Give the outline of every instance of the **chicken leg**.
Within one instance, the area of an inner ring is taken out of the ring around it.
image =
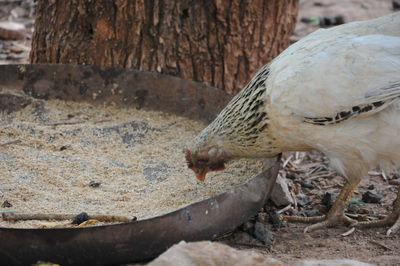
[[[347,225],[355,224],[356,221],[344,215],[344,210],[345,206],[350,199],[355,189],[360,182],[360,178],[353,178],[348,181],[344,186],[341,191],[334,204],[329,211],[327,215],[322,216],[310,217],[286,216],[282,216],[282,218],[287,220],[290,222],[297,222],[310,223],[317,222],[312,225],[305,228],[304,232],[310,232],[319,229],[327,227],[333,227],[339,224],[343,223]]]
[[[387,236],[388,236],[392,233],[396,233],[400,228],[400,186],[397,193],[397,197],[393,203],[393,209],[392,213],[385,218],[380,220],[363,222],[359,222],[355,224],[356,227],[365,228],[377,227],[390,226],[391,224],[391,228],[387,231]]]

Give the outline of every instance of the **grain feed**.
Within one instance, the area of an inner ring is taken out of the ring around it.
[[[11,210],[27,213],[68,213],[77,214],[81,212],[130,216],[137,216],[140,220],[167,213],[197,201],[211,197],[247,180],[261,170],[261,162],[241,160],[231,163],[224,172],[209,173],[206,183],[202,184],[197,181],[192,171],[187,168],[182,150],[204,126],[202,123],[174,115],[133,109],[123,109],[112,106],[102,107],[95,107],[89,104],[52,100],[50,101],[37,101],[20,111],[9,114],[0,114],[0,144],[15,140],[19,141],[0,147],[0,202],[7,200],[12,204]],[[0,220],[0,226],[11,227],[50,227],[68,223],[68,221],[54,223],[40,221],[8,222]],[[101,184],[93,188],[93,182]]]

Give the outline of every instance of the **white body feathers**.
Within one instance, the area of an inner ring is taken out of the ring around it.
[[[282,151],[316,149],[322,151],[330,158],[332,167],[345,176],[357,178],[363,176],[370,168],[379,164],[385,167],[399,166],[400,162],[400,12],[373,20],[352,23],[329,29],[316,31],[288,48],[269,65],[270,72],[265,82],[266,91],[265,95],[266,107],[269,119],[269,132],[276,137]]]

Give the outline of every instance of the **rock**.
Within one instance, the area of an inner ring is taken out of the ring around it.
[[[229,239],[230,244],[231,243],[242,244],[249,244],[262,245],[262,242],[253,237],[250,233],[240,231],[236,231]],[[249,232],[251,231],[252,233],[254,230],[254,225]]]
[[[302,193],[300,193],[296,195],[298,205],[302,207],[303,207],[310,204],[311,202],[311,201],[310,197]]]
[[[242,230],[245,232],[249,232],[253,230],[254,228],[254,224],[252,222],[248,221],[246,222],[242,225]]]
[[[0,111],[5,112],[8,114],[12,112],[18,111],[24,108],[30,104],[31,104],[31,100],[27,97],[16,95],[5,93],[0,93]]]
[[[324,16],[320,18],[319,25],[322,27],[326,27],[340,25],[345,23],[345,19],[344,16],[339,14],[333,17]]]
[[[258,221],[256,222],[266,223],[267,221],[267,216],[268,216],[266,212],[259,212],[256,219]]]
[[[89,215],[85,212],[82,212],[75,216],[75,217],[72,222],[72,224],[74,224],[78,225],[84,222],[89,220],[90,219]]]
[[[10,13],[11,13],[11,15],[15,18],[27,17],[28,15],[28,11],[25,9],[21,7],[17,6],[18,7],[13,8]]]
[[[250,250],[237,250],[226,245],[218,243],[207,241],[188,243],[181,241],[181,242],[173,246],[146,266],[201,266],[205,265],[209,266],[230,265],[253,266],[279,266],[284,265],[281,261]]]
[[[89,182],[89,186],[95,188],[99,187],[101,184],[101,182],[95,181],[93,180]]]
[[[13,205],[7,200],[5,200],[2,204],[1,206],[4,208],[11,208]]]
[[[281,226],[282,225],[282,221],[279,214],[275,211],[271,211],[270,213],[269,211],[269,222],[271,223],[274,230],[278,230]]]
[[[400,1],[398,0],[392,0],[392,4],[393,10],[399,10],[400,8]]]
[[[273,234],[265,224],[258,222],[256,222],[254,228],[254,236],[265,245],[272,245],[274,240]]]
[[[287,179],[295,180],[299,179],[299,175],[295,173],[291,172],[288,172],[286,176]]]
[[[321,203],[325,205],[327,207],[328,211],[332,206],[336,200],[337,195],[335,193],[331,192],[329,192],[329,191],[325,193],[321,201]]]
[[[0,23],[0,37],[1,39],[10,40],[14,40],[23,39],[27,36],[27,31],[25,25],[20,23],[5,21],[1,22]]]
[[[302,180],[301,183],[300,183],[303,188],[314,189],[315,187],[312,183],[312,181],[308,179],[304,179],[306,180]]]
[[[374,266],[371,264],[365,263],[358,261],[347,259],[335,259],[333,260],[306,260],[295,263],[293,266]]]
[[[362,201],[366,203],[379,203],[383,197],[382,195],[377,194],[370,191],[366,191],[362,196]]]
[[[306,217],[313,217],[321,215],[321,213],[317,210],[313,209],[311,210],[306,210],[302,213],[304,213]]]
[[[291,195],[289,191],[288,185],[282,177],[278,176],[271,195],[271,199],[274,203],[275,205],[280,206],[286,206],[293,203],[293,200]]]

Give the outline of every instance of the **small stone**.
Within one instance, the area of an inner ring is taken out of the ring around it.
[[[297,262],[292,266],[374,266],[371,264],[365,263],[358,261],[347,259],[335,259],[331,260],[326,259],[322,260],[305,260]]]
[[[325,193],[322,200],[321,199],[322,204],[324,204],[328,210],[329,209],[330,209],[336,200],[336,196],[337,197],[335,193],[331,192],[329,192],[329,191]]]
[[[249,232],[253,230],[254,228],[254,223],[253,223],[249,221],[245,222],[242,226],[242,230],[246,232]]]
[[[291,195],[289,191],[288,185],[282,177],[278,176],[271,195],[271,199],[274,203],[275,205],[280,206],[286,206],[293,203],[293,200]]]
[[[249,232],[237,231],[229,238],[229,241],[232,243],[239,243],[252,244],[256,244],[260,245],[262,244],[261,241],[258,240],[253,237]]]
[[[372,184],[367,187],[368,190],[372,190],[375,189],[375,186]]]
[[[399,10],[400,8],[400,1],[398,0],[392,0],[392,4],[393,10]]]
[[[319,211],[314,209],[310,210],[305,210],[304,212],[305,216],[309,217],[313,217],[321,215]]]
[[[271,223],[274,230],[278,230],[281,226],[282,225],[282,221],[279,215],[276,211],[273,211],[269,213],[269,222]]]
[[[303,188],[314,189],[315,187],[312,183],[312,181],[308,179],[304,179],[306,180],[301,181],[301,183],[300,183]]]
[[[69,149],[69,145],[65,145],[61,146],[59,150],[62,151],[67,149],[68,147]],[[91,180],[91,182],[92,182],[92,181]]]
[[[89,215],[85,212],[83,212],[81,213],[76,216],[75,217],[72,222],[72,224],[76,224],[78,225],[90,219]]]
[[[14,40],[23,39],[26,37],[27,33],[25,25],[20,23],[13,22],[7,21],[2,21],[4,22],[0,22],[0,37],[1,39],[10,40]]]
[[[358,214],[360,207],[360,205],[354,204],[350,204],[346,207],[346,211],[349,213]]]
[[[2,207],[5,208],[11,208],[13,205],[7,200],[6,200],[2,203]]]
[[[254,236],[265,245],[272,245],[274,240],[273,234],[265,224],[258,222],[256,222],[254,228]]]
[[[312,22],[311,18],[307,17],[302,17],[301,20],[301,22],[305,23],[309,23]]]
[[[333,17],[324,16],[320,18],[319,25],[322,27],[328,27],[333,26],[340,25],[345,23],[345,19],[343,15],[337,15]]]
[[[286,176],[286,178],[293,180],[295,180],[299,178],[299,175],[295,173],[291,172],[288,172]]]
[[[297,202],[299,206],[303,207],[310,204],[311,202],[311,201],[310,197],[302,193],[300,193],[295,197],[297,198]]]
[[[259,212],[257,216],[257,221],[262,223],[266,223],[266,222],[267,218],[266,220],[267,214],[264,212]]]
[[[323,204],[316,204],[313,206],[313,210],[314,209],[319,213],[324,213],[328,211],[330,209],[328,208]]]
[[[362,196],[362,201],[366,203],[379,203],[383,197],[382,195],[377,194],[370,191],[366,191]]]
[[[253,266],[279,266],[284,265],[281,261],[260,253],[253,250],[238,250],[223,244],[215,242],[206,241],[187,243],[181,240],[181,242],[173,246],[146,266],[171,266],[204,265],[230,265]]]
[[[17,6],[18,7],[13,8],[10,13],[11,13],[11,15],[15,18],[17,18],[26,17],[28,14],[27,10],[21,7]]]
[[[99,187],[101,184],[101,182],[98,182],[93,180],[89,182],[89,186],[95,188]]]

